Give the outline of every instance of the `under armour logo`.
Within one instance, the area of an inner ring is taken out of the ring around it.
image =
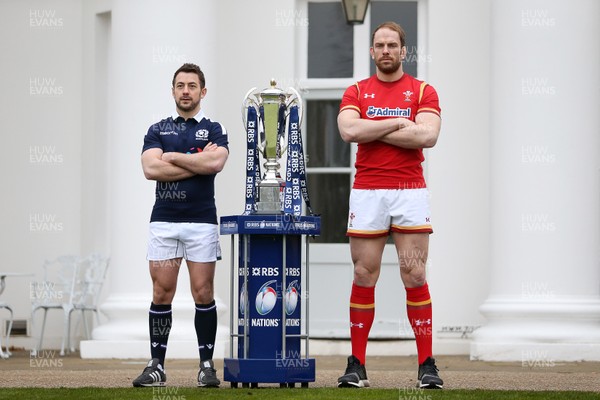
[[[373,93],[369,94],[365,93],[364,96],[364,98],[375,98],[375,94]]]
[[[364,326],[364,324],[362,323],[354,323],[350,322],[350,326],[351,328],[354,327],[363,328]]]
[[[414,321],[416,326],[427,325],[431,325],[431,319],[422,320],[418,319]]]

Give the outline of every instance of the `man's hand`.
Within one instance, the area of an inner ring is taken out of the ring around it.
[[[398,129],[402,129],[416,124],[412,121],[408,119],[402,117],[398,117],[400,118],[397,118],[398,122]]]
[[[172,164],[177,165],[177,160],[179,160],[181,155],[185,153],[173,152],[166,152],[161,155],[161,160]],[[207,152],[216,151],[218,147],[219,146],[211,142],[209,142],[205,147],[204,149],[197,151],[200,152]]]
[[[419,149],[432,147],[436,144],[439,134],[441,126],[441,119],[436,113],[423,112],[416,115],[415,122],[402,118],[396,118],[399,128],[395,131],[385,135],[380,140],[385,143],[404,148],[411,149]]]
[[[219,146],[211,142],[209,142],[205,147],[202,152],[213,151],[217,150],[218,147]]]
[[[141,158],[143,170],[146,178],[150,180],[161,181],[165,182],[170,181],[175,181],[185,179],[193,176],[195,173],[175,165],[173,163],[163,160],[163,156],[164,154],[160,148],[152,148],[143,152]]]
[[[226,148],[220,147],[216,144],[209,142],[200,153],[187,154],[175,152],[167,152],[162,154],[162,160],[169,163],[182,168],[191,172],[194,174],[199,174],[203,175],[208,174],[214,174],[221,171],[228,157],[228,152]]]

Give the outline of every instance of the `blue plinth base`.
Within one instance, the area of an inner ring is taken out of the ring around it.
[[[315,381],[315,359],[309,358],[305,358],[297,359],[293,358],[283,359],[250,359],[224,358],[224,380],[233,383],[306,383]]]

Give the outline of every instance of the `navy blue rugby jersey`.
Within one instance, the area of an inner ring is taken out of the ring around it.
[[[193,222],[217,224],[217,215],[214,194],[214,182],[216,174],[209,175],[198,175],[178,181],[168,182],[157,181],[155,193],[156,198],[151,215],[150,221],[173,222]],[[226,130],[220,123],[210,121],[201,110],[195,117],[187,120],[177,115],[172,116],[152,125],[145,136],[142,152],[152,148],[160,148],[164,152],[196,153],[200,151],[210,142],[228,149],[228,138]]]

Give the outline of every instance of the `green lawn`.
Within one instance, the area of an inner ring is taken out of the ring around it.
[[[248,389],[205,389],[167,387],[163,388],[68,388],[50,389],[28,388],[0,388],[0,399],[23,400],[45,399],[76,400],[128,399],[135,400],[181,400],[204,399],[224,399],[231,400],[239,399],[282,400],[293,399],[312,400],[383,399],[406,400],[429,400],[444,399],[477,400],[511,399],[554,400],[567,400],[600,399],[600,393],[584,392],[557,392],[463,390],[424,391],[415,389],[364,389],[310,388],[306,389],[298,388],[292,389],[270,388]]]

